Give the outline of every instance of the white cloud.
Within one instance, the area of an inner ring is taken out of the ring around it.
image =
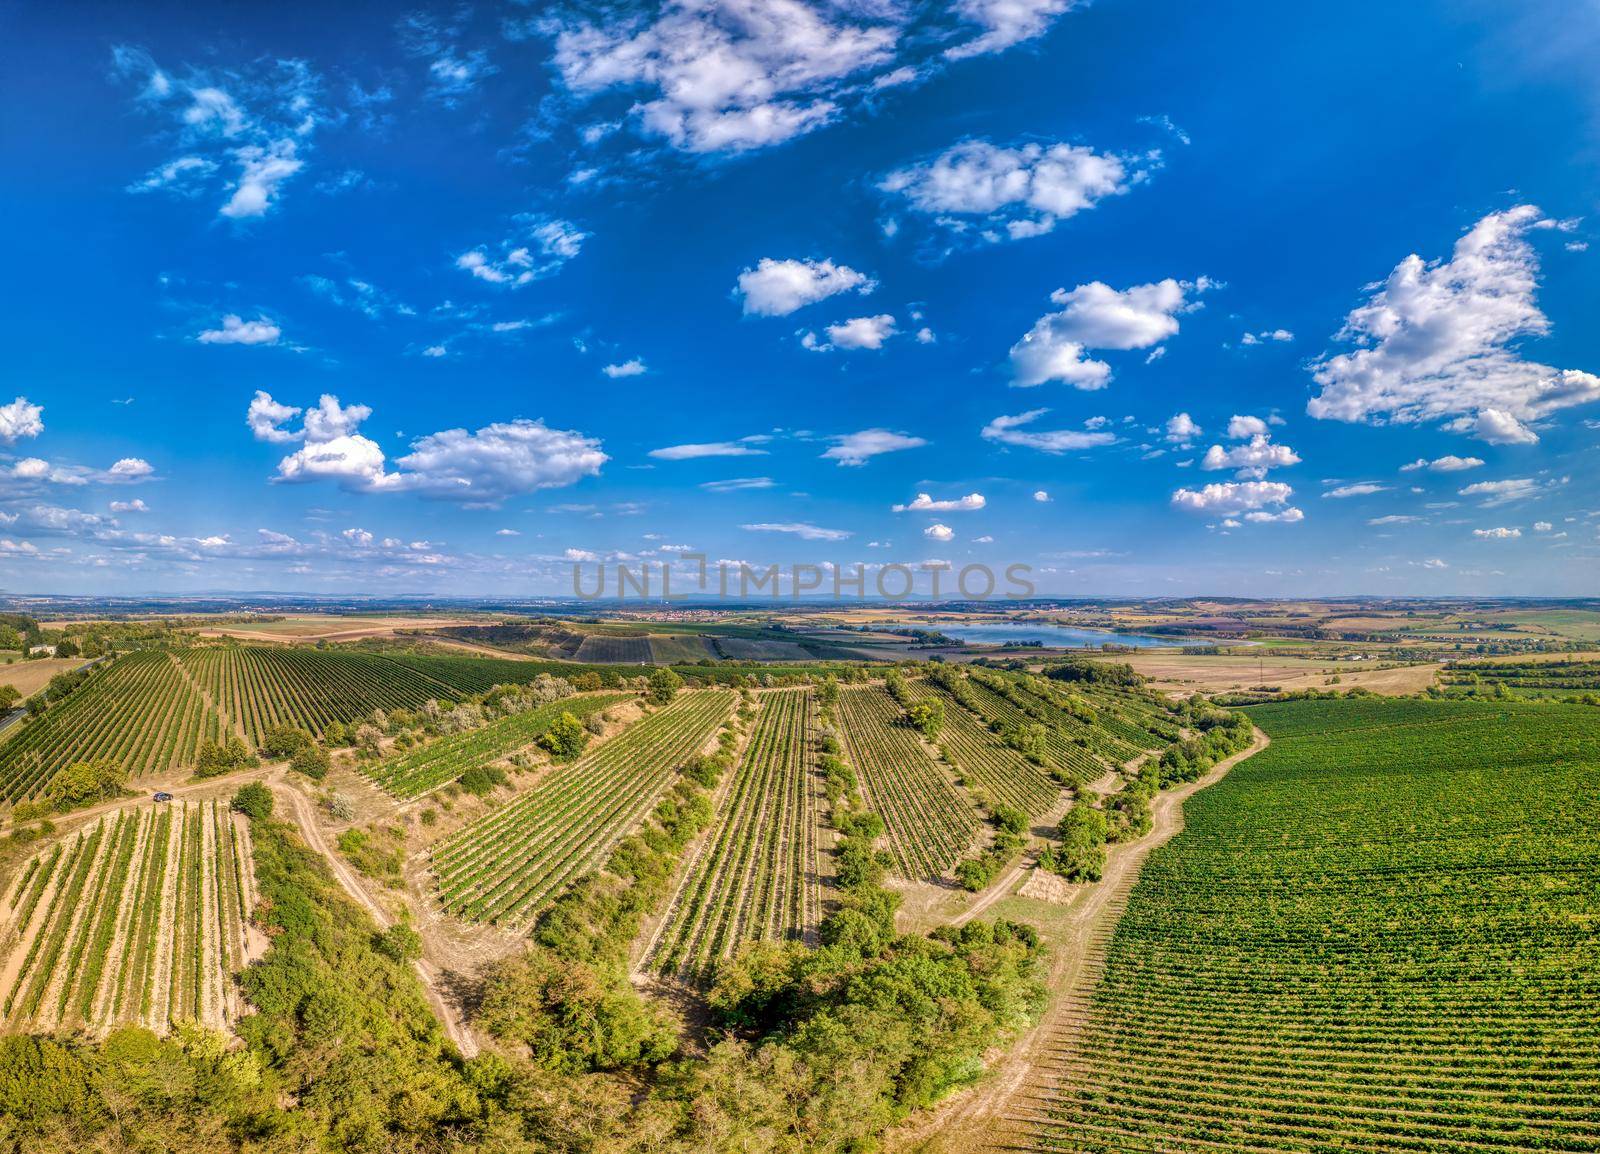
[[[497,529],[495,535],[502,537],[517,537],[521,535],[519,530],[507,528]]]
[[[342,405],[336,397],[325,393],[314,408],[305,410],[299,431],[282,427],[301,410],[277,404],[267,393],[257,392],[246,418],[257,438],[275,443],[303,441],[302,447],[279,461],[276,480],[283,482],[331,480],[354,492],[403,492],[479,505],[494,505],[515,494],[568,485],[597,473],[607,459],[597,440],[573,431],[549,429],[543,422],[524,419],[492,424],[474,431],[451,429],[416,438],[390,472],[382,446],[357,431],[372,412],[364,405]]]
[[[1113,444],[1118,440],[1114,433],[1102,431],[1060,430],[1038,430],[1021,428],[1051,411],[1045,407],[1014,415],[1001,415],[992,420],[980,431],[983,439],[1009,445],[1031,448],[1040,451],[1055,454]]]
[[[1523,445],[1536,443],[1539,439],[1535,432],[1512,414],[1496,408],[1484,408],[1474,417],[1463,417],[1449,423],[1446,427],[1456,432],[1468,432],[1476,438],[1495,445]]]
[[[873,316],[858,317],[826,327],[827,341],[820,340],[813,332],[802,333],[802,346],[813,351],[825,352],[835,350],[880,350],[885,341],[897,334],[896,319],[887,313]]]
[[[234,186],[232,195],[219,211],[221,215],[234,220],[264,216],[276,200],[280,185],[304,168],[304,162],[297,157],[297,143],[292,139],[280,139],[263,146],[251,145],[237,149],[233,155],[240,167],[240,174]]]
[[[1227,435],[1230,439],[1244,440],[1259,436],[1269,436],[1269,427],[1267,422],[1260,418],[1253,416],[1236,414],[1231,417],[1227,429]]]
[[[717,457],[741,457],[767,454],[768,450],[756,447],[770,440],[769,436],[758,435],[734,441],[684,444],[660,448],[649,451],[649,457],[664,460],[686,460]]]
[[[600,561],[600,556],[592,551],[573,548],[567,548],[563,555],[565,560],[572,562],[580,562],[593,563]]]
[[[519,217],[517,221],[527,226],[526,232],[500,243],[498,258],[491,256],[485,246],[480,245],[459,255],[454,262],[456,268],[490,284],[519,288],[559,272],[566,262],[579,255],[583,243],[590,235],[571,222],[558,218],[536,215]]]
[[[1478,496],[1484,497],[1483,506],[1488,509],[1537,496],[1541,488],[1540,483],[1530,478],[1513,478],[1499,481],[1473,483],[1459,490],[1460,495],[1469,497]]]
[[[1099,281],[1081,285],[1072,290],[1058,289],[1050,297],[1061,311],[1044,315],[1010,352],[1016,385],[1027,387],[1057,380],[1088,391],[1105,387],[1112,376],[1111,365],[1084,355],[1091,349],[1133,350],[1157,345],[1179,332],[1178,316],[1197,307],[1187,296],[1210,287],[1210,281],[1182,282],[1169,278],[1156,283],[1140,285],[1118,291]]]
[[[127,501],[112,501],[109,506],[111,512],[119,514],[148,512],[149,508],[142,499],[137,498]]]
[[[1130,158],[1095,152],[1092,148],[1062,143],[1047,146],[1033,143],[1007,148],[977,138],[957,144],[929,160],[890,173],[878,185],[882,191],[903,197],[908,206],[959,230],[968,226],[960,217],[978,217],[984,224],[978,234],[983,240],[1020,239],[1049,233],[1057,222],[1094,207],[1101,199],[1122,194],[1145,177],[1145,172],[1132,167]]]
[[[121,458],[113,464],[107,472],[107,479],[128,483],[146,480],[154,474],[154,467],[143,458]]]
[[[1254,346],[1266,343],[1285,343],[1294,341],[1294,335],[1291,331],[1279,328],[1272,330],[1265,330],[1258,332],[1247,332],[1242,335],[1240,343],[1245,346]]]
[[[422,350],[422,355],[431,358],[442,358],[448,355],[448,351],[445,346],[436,344],[427,347]]]
[[[1527,424],[1567,407],[1600,399],[1600,376],[1523,359],[1515,343],[1519,338],[1544,336],[1551,326],[1535,302],[1539,261],[1525,234],[1542,223],[1538,209],[1529,204],[1482,217],[1456,244],[1450,260],[1429,262],[1414,254],[1402,261],[1369,300],[1349,313],[1339,337],[1359,347],[1315,363],[1313,374],[1322,391],[1307,404],[1311,416],[1347,421],[1412,423],[1453,418],[1448,427],[1497,443],[1531,443],[1538,438]]]
[[[937,343],[937,337],[931,328],[925,326],[918,329],[915,334],[915,338],[918,343],[926,345]]]
[[[1180,412],[1169,419],[1165,426],[1165,439],[1171,443],[1185,445],[1203,433],[1203,429],[1195,422],[1187,412]]]
[[[200,190],[197,184],[217,170],[217,163],[199,156],[181,156],[163,164],[154,169],[141,180],[129,185],[126,191],[135,193],[150,192],[159,190],[186,195],[197,195]]]
[[[279,404],[265,391],[257,390],[247,410],[247,424],[257,440],[272,443],[288,443],[301,439],[303,434],[285,430],[282,426],[302,413],[301,408]]]
[[[644,374],[647,370],[645,363],[641,358],[636,357],[620,363],[607,364],[601,370],[606,376],[613,379],[630,377]]]
[[[724,493],[768,489],[775,487],[775,481],[769,477],[744,477],[704,482],[700,485],[701,489],[715,493]]]
[[[854,269],[826,259],[820,261],[762,258],[754,269],[747,268],[739,274],[734,296],[742,302],[744,316],[785,316],[806,306],[844,292],[871,293],[877,287],[875,281]]]
[[[1224,516],[1234,516],[1247,511],[1258,511],[1270,506],[1285,506],[1294,493],[1292,487],[1286,483],[1255,480],[1251,481],[1216,483],[1209,484],[1200,489],[1180,488],[1172,495],[1172,504],[1181,509]]]
[[[983,535],[973,539],[974,543],[981,544],[988,544],[993,543],[994,539],[992,535]]]
[[[36,437],[43,432],[42,406],[30,402],[24,397],[18,396],[12,402],[0,406],[0,442],[11,444],[20,439]]]
[[[1474,537],[1481,539],[1513,539],[1520,538],[1522,532],[1520,528],[1512,527],[1497,527],[1486,529],[1476,528],[1472,531]]]
[[[342,537],[351,544],[360,547],[370,546],[374,540],[374,535],[368,530],[353,527],[345,529],[342,533]]]
[[[834,445],[821,454],[822,458],[837,461],[840,466],[863,466],[870,458],[886,453],[922,447],[928,443],[925,439],[879,428],[875,428],[832,438]]]
[[[1484,460],[1474,457],[1464,457],[1453,455],[1447,455],[1431,460],[1422,457],[1400,468],[1402,473],[1423,470],[1440,473],[1448,473],[1468,470],[1480,467],[1485,464]]]
[[[1289,507],[1277,512],[1257,511],[1248,512],[1243,515],[1243,521],[1254,523],[1296,523],[1304,520],[1304,514],[1301,509],[1294,507]]]
[[[796,535],[805,540],[815,540],[836,541],[845,539],[853,535],[848,531],[824,528],[803,522],[790,523],[759,523],[745,524],[740,527],[745,531],[772,532]]]
[[[1323,493],[1323,498],[1342,499],[1365,496],[1387,491],[1390,487],[1382,484],[1371,482],[1359,482],[1333,488]]]
[[[1042,35],[1058,17],[1074,7],[1078,0],[957,0],[956,9],[963,19],[978,26],[982,30],[977,37],[948,48],[945,54],[952,59],[959,59],[1001,51],[1016,44]]]
[[[281,336],[281,328],[263,316],[247,322],[236,314],[229,314],[222,317],[221,328],[203,330],[197,338],[201,343],[214,344],[267,345],[276,344]]]
[[[1533,531],[1541,533],[1545,533],[1550,532],[1553,528],[1553,523],[1546,521],[1538,521],[1533,524]]]
[[[737,152],[775,145],[825,125],[840,112],[833,96],[854,75],[892,62],[899,28],[887,19],[901,15],[889,6],[814,5],[803,0],[723,0],[704,4],[665,4],[651,20],[623,14],[605,24],[574,21],[557,27],[553,63],[567,87],[582,96],[614,89],[645,92],[631,110],[642,132],[688,152]]]
[[[1225,449],[1221,444],[1213,444],[1202,458],[1201,468],[1210,471],[1228,468],[1253,471],[1258,477],[1270,469],[1291,466],[1300,463],[1301,459],[1291,447],[1272,443],[1266,434],[1255,434],[1248,442]]]
[[[1410,515],[1391,514],[1369,519],[1367,524],[1371,526],[1383,526],[1416,523],[1422,521],[1421,517]]]
[[[1051,498],[1048,492],[1044,490],[1037,490],[1033,493],[1032,498],[1035,502],[1044,503],[1049,503]]]
[[[929,539],[941,542],[947,542],[954,539],[955,533],[953,529],[940,523],[936,523],[925,528],[923,535]]]
[[[941,512],[982,510],[986,505],[986,498],[980,493],[975,492],[956,499],[935,500],[929,493],[918,493],[911,503],[893,505],[890,510],[897,513],[910,511]]]

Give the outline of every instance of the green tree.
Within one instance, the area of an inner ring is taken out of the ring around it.
[[[537,740],[537,744],[558,761],[571,760],[580,754],[589,740],[589,734],[580,720],[569,712],[563,712]]]
[[[270,817],[273,811],[274,800],[270,788],[261,782],[250,782],[240,787],[235,793],[231,802],[232,809],[243,814],[253,821],[263,821]]]
[[[646,696],[649,701],[658,705],[664,705],[670,702],[683,685],[683,679],[671,669],[664,666],[654,670],[648,678]]]

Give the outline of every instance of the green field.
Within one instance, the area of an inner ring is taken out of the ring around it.
[[[1250,711],[1274,743],[1188,802],[1186,832],[1150,856],[1111,940],[1102,977],[1063,1042],[1046,1113],[1032,1138],[1041,1149],[1080,1151],[1593,1150],[1600,1146],[1600,725],[1583,706],[1400,700],[1290,702]]]

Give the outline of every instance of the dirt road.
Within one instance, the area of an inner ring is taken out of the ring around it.
[[[305,794],[286,781],[273,782],[274,795],[286,804],[307,845],[324,858],[337,881],[350,897],[368,911],[380,928],[387,929],[395,920],[367,891],[355,870],[329,846],[318,823],[313,803]],[[440,991],[441,980],[438,968],[424,958],[415,960],[413,967],[423,985],[429,1001],[451,1040],[465,1057],[474,1057],[478,1051],[477,1043],[463,1022],[459,1011]]]
[[[1019,1104],[1032,1086],[1048,1074],[1045,1059],[1071,1027],[1069,994],[1082,993],[1098,967],[1100,949],[1119,915],[1148,854],[1184,829],[1182,804],[1189,796],[1221,779],[1235,765],[1265,748],[1270,740],[1259,728],[1250,747],[1219,763],[1199,780],[1162,793],[1152,803],[1152,830],[1142,839],[1110,848],[1101,883],[1085,887],[1069,911],[1067,928],[1051,940],[1050,1005],[1039,1023],[1013,1045],[978,1086],[957,1095],[913,1125],[890,1134],[888,1149],[936,1154],[965,1154],[972,1151],[1013,1148],[1022,1137],[1011,1119],[1020,1112]],[[1008,893],[1014,882],[1009,874],[1006,881],[959,920],[965,921]]]

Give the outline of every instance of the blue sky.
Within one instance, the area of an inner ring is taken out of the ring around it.
[[[1600,523],[1600,285],[1596,206],[1599,14],[1552,4],[1188,4],[1167,2],[771,0],[755,3],[341,9],[324,5],[0,5],[1,138],[11,178],[0,189],[8,357],[0,409],[0,585],[14,591],[270,590],[533,594],[568,591],[575,557],[663,562],[684,550],[748,562],[1029,564],[1037,590],[1065,595],[1592,594]]]

